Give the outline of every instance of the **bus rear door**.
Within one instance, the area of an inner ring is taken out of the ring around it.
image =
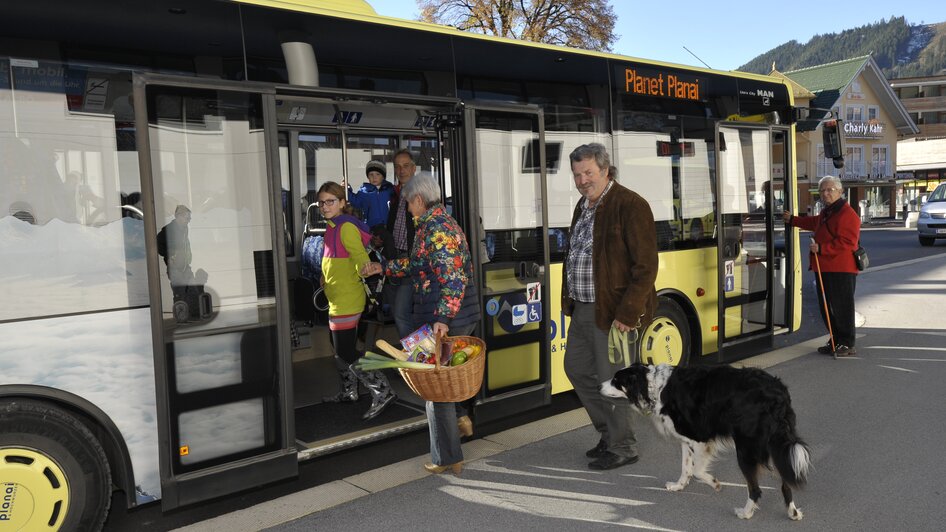
[[[475,406],[478,422],[549,404],[551,399],[549,321],[549,237],[547,221],[545,146],[543,112],[536,106],[475,106],[467,106],[464,119],[467,162],[467,195],[474,218],[470,226],[476,228],[470,239],[482,284],[483,334],[488,350],[485,380]]]
[[[784,226],[780,213],[789,206],[785,202],[793,193],[790,186],[791,162],[790,147],[786,141],[790,136],[787,128],[726,124],[718,128],[717,181],[719,242],[718,253],[718,350],[720,360],[743,356],[771,346],[774,329],[786,326],[793,302],[787,297],[793,278],[787,267],[787,251]]]
[[[280,196],[273,91],[263,86],[137,75],[134,92],[145,214],[145,228],[152,313],[163,508],[168,509],[240,491],[298,474],[291,416],[287,301],[285,283],[284,245]]]

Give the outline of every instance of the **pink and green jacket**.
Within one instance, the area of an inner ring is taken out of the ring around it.
[[[351,215],[341,214],[328,221],[328,225],[324,238],[324,247],[321,265],[325,282],[324,289],[329,302],[329,316],[360,314],[364,309],[366,302],[366,294],[358,272],[369,260],[366,248],[371,239],[371,232],[365,223]]]

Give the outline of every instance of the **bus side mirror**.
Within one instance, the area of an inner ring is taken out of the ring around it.
[[[844,167],[843,148],[843,144],[840,123],[839,119],[827,120],[822,123],[823,141],[824,145],[825,157],[833,160],[833,164],[836,169],[840,169]]]

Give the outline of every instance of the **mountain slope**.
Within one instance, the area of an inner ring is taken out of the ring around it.
[[[792,40],[758,56],[742,66],[738,70],[765,74],[771,71],[773,62],[779,71],[785,72],[871,54],[888,79],[906,77],[946,74],[946,23],[926,24],[909,24],[903,16],[890,18],[838,33],[816,35],[804,45]]]

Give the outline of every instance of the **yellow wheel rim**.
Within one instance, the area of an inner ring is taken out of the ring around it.
[[[646,329],[641,337],[641,361],[646,364],[667,364],[675,366],[682,361],[684,341],[680,330],[674,321],[669,318],[661,316],[656,318]]]
[[[0,512],[0,527],[4,530],[58,530],[62,524],[67,513],[69,504],[69,490],[68,481],[61,467],[48,456],[31,450],[19,448],[1,448],[0,453]]]

